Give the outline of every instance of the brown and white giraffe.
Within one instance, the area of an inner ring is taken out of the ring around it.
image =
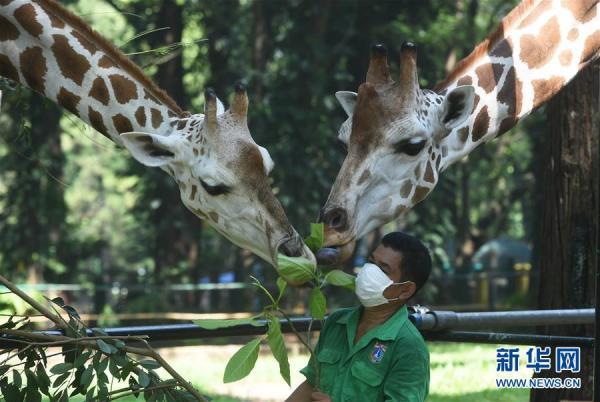
[[[471,152],[475,147],[502,134],[552,97],[578,73],[599,55],[600,41],[600,6],[597,0],[525,0],[503,19],[499,28],[460,63],[444,82],[438,84],[435,91],[419,88],[416,61],[416,46],[407,42],[401,48],[399,80],[395,82],[390,76],[385,48],[380,45],[373,47],[366,82],[360,86],[357,93],[345,91],[335,94],[349,117],[340,128],[338,138],[348,146],[348,152],[320,216],[326,227],[326,246],[339,248],[342,260],[350,256],[356,239],[397,217],[425,198],[435,186],[442,171]]]
[[[212,90],[206,90],[205,114],[191,114],[182,110],[167,94],[156,86],[137,66],[78,17],[69,12],[53,0],[0,0],[0,75],[28,86],[64,107],[116,143],[125,146],[137,160],[148,166],[160,167],[174,178],[179,186],[181,198],[186,207],[234,243],[253,252],[276,266],[278,250],[290,256],[302,256],[314,260],[313,255],[289,223],[280,203],[272,193],[267,177],[274,165],[267,151],[253,141],[247,125],[248,98],[244,87],[238,84],[231,108],[226,112]]]

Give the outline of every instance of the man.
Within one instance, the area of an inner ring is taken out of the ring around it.
[[[315,349],[317,368],[312,359],[302,371],[307,379],[288,397],[287,402],[424,402],[429,392],[429,353],[421,335],[408,318],[406,303],[427,282],[431,269],[431,258],[426,247],[415,237],[397,231],[385,235],[380,244],[369,257],[369,261],[359,272],[356,279],[356,293],[362,305],[358,307],[341,309],[330,315],[325,322]]]

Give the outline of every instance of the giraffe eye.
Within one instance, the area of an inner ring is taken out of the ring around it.
[[[222,184],[216,185],[210,185],[205,182],[202,180],[200,180],[200,183],[204,189],[209,195],[216,196],[226,194],[230,192],[231,188],[228,186]]]
[[[406,154],[410,156],[414,156],[421,152],[425,146],[427,140],[423,139],[416,139],[412,138],[414,139],[409,139],[403,140],[395,144],[394,145],[394,152],[401,154]]]

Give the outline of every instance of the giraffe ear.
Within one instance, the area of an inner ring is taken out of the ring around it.
[[[159,167],[173,161],[179,148],[179,137],[175,136],[163,136],[154,134],[138,132],[127,132],[120,135],[124,145],[136,160],[147,166],[154,167]]]
[[[349,118],[353,115],[354,108],[356,103],[357,93],[350,91],[339,91],[334,94]]]
[[[451,130],[461,125],[468,117],[471,113],[473,107],[474,97],[474,88],[468,84],[464,86],[459,86],[455,88],[447,94],[442,105],[441,114],[441,124],[449,130]]]

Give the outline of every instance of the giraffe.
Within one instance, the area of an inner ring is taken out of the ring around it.
[[[600,44],[600,16],[598,0],[524,0],[502,20],[498,29],[479,45],[433,90],[421,89],[418,82],[416,45],[406,42],[401,46],[398,82],[392,80],[388,67],[386,48],[382,45],[372,46],[366,82],[360,85],[358,92],[339,91],[336,96],[348,117],[339,130],[338,139],[347,146],[347,154],[319,218],[325,225],[325,246],[338,249],[337,258],[344,261],[352,254],[356,239],[403,214],[425,198],[434,188],[441,172],[482,144],[502,134],[547,101],[598,56]]]
[[[60,105],[120,146],[124,146],[136,160],[147,166],[161,168],[177,182],[182,202],[193,214],[206,221],[220,233],[238,246],[248,249],[277,268],[277,252],[293,256],[302,256],[314,261],[314,257],[290,223],[270,187],[268,176],[274,166],[268,151],[254,142],[247,125],[248,97],[243,84],[236,85],[234,99],[227,112],[212,89],[206,89],[204,114],[191,114],[182,109],[121,52],[89,27],[84,21],[67,10],[54,0],[0,0],[0,75],[27,86]]]

